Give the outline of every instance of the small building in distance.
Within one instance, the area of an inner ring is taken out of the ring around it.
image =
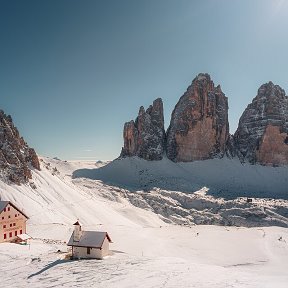
[[[19,235],[18,235],[16,240],[15,238],[15,243],[25,245],[27,244],[28,240],[32,239],[31,236],[30,236],[27,234],[24,233]]]
[[[102,259],[110,254],[109,247],[109,243],[113,243],[111,239],[107,232],[93,231],[83,231],[78,220],[74,225],[74,230],[67,245],[72,247],[72,257],[74,258],[83,259],[87,258]]]
[[[26,221],[30,218],[25,214],[18,208],[12,203],[9,201],[0,201],[0,243],[3,242],[14,242],[17,240],[19,235],[27,233],[26,232]]]

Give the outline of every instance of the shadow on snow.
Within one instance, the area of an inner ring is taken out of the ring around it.
[[[79,169],[74,171],[72,175],[73,179],[80,178],[84,178],[101,181],[105,184],[114,186],[128,190],[132,192],[141,190],[148,191],[154,188],[188,193],[192,193],[204,187],[209,189],[207,194],[217,197],[222,197],[228,199],[234,199],[238,197],[248,197],[271,198],[288,199],[288,167],[265,167],[257,165],[252,165],[242,164],[238,161],[219,159],[201,161],[197,161],[190,163],[175,163],[169,160],[165,159],[161,161],[147,161],[137,158],[131,158],[117,159],[100,168],[90,169]]]
[[[27,277],[27,279],[29,279],[35,276],[39,275],[48,270],[56,266],[57,265],[58,265],[72,261],[70,260],[63,260],[65,259],[61,260],[59,259],[47,265],[42,269],[37,272],[32,274]]]

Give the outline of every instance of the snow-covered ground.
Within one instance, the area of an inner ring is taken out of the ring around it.
[[[111,225],[111,234],[115,242],[112,246],[114,254],[110,257],[102,261],[96,260],[88,260],[72,261],[64,259],[64,254],[56,252],[59,250],[66,251],[66,246],[59,244],[45,244],[38,240],[33,240],[30,246],[21,246],[14,244],[0,244],[1,285],[12,287],[214,287],[287,287],[288,279],[287,271],[288,265],[288,251],[287,247],[288,235],[284,229],[275,227],[260,229],[227,228],[214,226],[202,226],[189,228],[173,226],[163,227],[118,227]],[[282,236],[283,241],[277,240]]]
[[[288,232],[285,226],[287,222],[287,200],[269,200],[257,199],[251,204],[239,199],[229,201],[205,195],[205,188],[193,195],[158,188],[150,192],[137,191],[133,192],[95,180],[80,178],[72,179],[72,175],[75,170],[90,168],[93,172],[101,163],[96,165],[92,162],[67,162],[44,158],[41,164],[42,171],[33,171],[33,183],[20,186],[8,185],[0,181],[0,195],[2,200],[10,200],[23,209],[30,218],[28,222],[28,233],[34,238],[30,245],[24,246],[8,243],[0,244],[0,276],[2,287],[193,287],[288,287]],[[68,240],[73,228],[73,224],[78,217],[86,230],[99,230],[108,231],[114,243],[111,246],[113,254],[105,260],[87,260],[73,261],[64,259],[68,248],[64,242]],[[196,222],[208,223],[210,218],[215,220],[228,219],[238,218],[238,223],[225,223],[251,226],[256,220],[257,226],[277,224],[284,227],[256,227],[250,228],[226,226],[192,225]],[[131,177],[131,183],[136,179]]]
[[[193,192],[200,189],[204,186],[209,188],[209,194],[223,197],[232,198],[243,196],[279,198],[288,199],[288,166],[280,167],[272,167],[257,165],[252,165],[248,163],[242,163],[236,158],[211,159],[202,161],[197,161],[186,163],[175,163],[166,158],[160,161],[148,161],[135,157],[128,157],[130,158],[118,159],[99,169],[87,168],[89,169],[78,169],[73,174],[73,178],[82,177],[99,180],[106,183],[116,185],[133,191],[141,189],[148,190],[154,187],[158,187],[167,190],[173,190],[185,192]]]

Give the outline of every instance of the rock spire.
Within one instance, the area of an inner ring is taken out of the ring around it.
[[[164,125],[163,106],[162,99],[158,98],[149,107],[146,111],[142,105],[139,110],[138,116],[135,121],[131,120],[130,122],[125,123],[123,132],[124,144],[121,154],[122,157],[133,156],[137,156],[146,160],[161,160],[163,156],[165,145],[165,136]]]
[[[227,98],[221,90],[220,86],[215,87],[213,82],[208,74],[199,74],[193,81],[176,105],[172,114],[170,125],[167,132],[167,155],[170,160],[177,162],[187,162],[206,159],[223,156],[226,150],[226,145],[229,135],[228,112],[228,103]]]
[[[237,154],[242,161],[247,161],[253,164],[258,163],[258,164],[275,166],[288,164],[288,98],[285,94],[285,91],[279,86],[270,82],[262,85],[258,90],[257,96],[253,99],[251,104],[249,104],[240,118],[238,128],[234,136],[234,141]]]
[[[288,165],[288,98],[282,88],[270,82],[262,85],[259,89],[257,95],[245,110],[240,119],[238,128],[234,135],[229,135],[228,110],[228,99],[222,91],[220,86],[215,86],[209,75],[200,73],[193,81],[176,105],[172,113],[170,124],[166,134],[164,130],[163,103],[161,99],[157,99],[146,111],[142,106],[136,120],[125,123],[124,130],[124,145],[121,156],[136,156],[148,160],[161,160],[165,153],[169,159],[175,162],[188,162],[199,160],[209,159],[226,155],[230,157],[237,157],[244,162],[271,166]]]

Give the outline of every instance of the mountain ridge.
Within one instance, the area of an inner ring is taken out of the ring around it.
[[[173,111],[168,129],[161,134],[162,141],[158,141],[158,153],[156,157],[148,151],[153,148],[150,139],[156,138],[152,130],[146,128],[144,123],[142,130],[149,130],[148,136],[141,139],[134,134],[133,140],[139,150],[145,147],[146,154],[151,156],[146,157],[130,149],[129,153],[123,153],[127,146],[127,142],[131,141],[127,135],[128,128],[132,121],[125,123],[123,132],[124,146],[119,157],[126,157],[137,156],[146,160],[161,160],[165,154],[173,162],[188,162],[216,158],[221,158],[225,156],[239,158],[241,162],[248,162],[252,164],[259,164],[265,166],[277,166],[288,165],[288,98],[281,87],[270,82],[261,85],[256,96],[247,107],[240,118],[237,130],[232,136],[229,132],[228,109],[228,97],[223,93],[220,85],[215,86],[208,73],[200,73],[194,79],[186,91],[180,98]],[[162,104],[161,112],[163,116],[163,107],[162,98],[156,100]],[[140,113],[134,122],[137,123]],[[163,122],[159,127],[163,130]],[[143,107],[139,111],[145,111]]]

